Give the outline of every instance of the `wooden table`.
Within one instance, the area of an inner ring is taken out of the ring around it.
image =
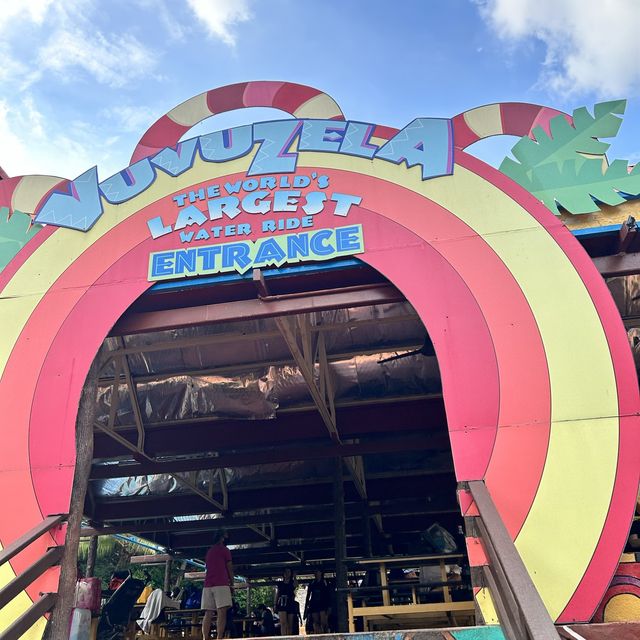
[[[135,636],[136,640],[154,640],[157,638],[168,638],[175,637],[198,640],[202,640],[202,630],[201,632],[202,619],[206,610],[202,609],[173,609],[165,611],[166,615],[170,620],[176,618],[184,618],[186,623],[183,628],[178,628],[178,632],[184,631],[185,633],[181,635],[175,635],[175,633],[169,631],[167,623],[153,623],[151,633]],[[256,619],[252,617],[239,617],[234,619],[234,623],[242,625],[243,636],[249,635],[246,630],[250,630],[251,625]],[[214,614],[212,621],[212,631],[215,631],[216,619]]]
[[[438,564],[440,568],[440,578],[443,583],[447,581],[446,564],[452,564],[464,558],[464,554],[428,554],[430,555],[368,558],[359,560],[355,563],[357,566],[378,565],[380,574],[380,583],[382,587],[388,587],[387,572],[387,567],[406,567],[420,567],[432,564]],[[383,589],[382,596],[384,606],[391,606],[389,589]],[[445,602],[451,602],[451,596],[449,587],[444,587],[443,590]]]
[[[377,566],[380,576],[380,589],[382,593],[382,606],[363,606],[355,607],[353,603],[353,593],[360,589],[349,589],[347,596],[349,627],[350,632],[355,632],[355,617],[363,617],[365,621],[365,628],[369,619],[382,618],[389,618],[393,616],[406,616],[420,614],[446,614],[448,618],[455,618],[455,612],[473,614],[475,610],[474,601],[452,602],[450,584],[447,578],[446,564],[454,564],[463,559],[465,555],[459,554],[434,554],[414,556],[405,556],[366,558],[351,562],[355,567],[364,568],[370,566]],[[442,590],[443,598],[443,603],[419,603],[416,592],[422,585],[415,581],[397,581],[390,585],[387,576],[387,568],[417,568],[437,564],[440,570],[440,582],[438,588]],[[395,605],[391,603],[391,588],[411,588],[411,604]]]
[[[155,640],[172,637],[172,635],[168,635],[167,624],[163,622],[152,622],[149,633],[142,633],[136,622],[142,607],[138,605],[133,609],[136,613],[134,619],[130,622],[125,635],[126,640]],[[201,625],[201,621],[204,610],[200,609],[167,609],[163,612],[170,617],[185,617],[189,619],[190,623],[184,627],[190,633],[178,637],[202,640]]]

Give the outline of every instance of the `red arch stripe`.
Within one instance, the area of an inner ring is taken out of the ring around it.
[[[125,236],[142,237],[147,238],[147,231],[144,222],[146,213],[143,211],[130,220],[120,225],[109,234],[119,234],[110,238],[107,245],[101,246],[101,241],[85,253],[64,275],[56,284],[54,292],[48,296],[47,303],[42,302],[35,315],[39,315],[41,320],[46,319],[46,327],[31,326],[25,327],[21,340],[25,339],[28,345],[32,344],[30,337],[31,332],[43,331],[49,334],[48,340],[53,340],[50,332],[64,320],[64,312],[59,316],[60,320],[56,320],[56,310],[61,299],[58,294],[64,296],[68,304],[72,299],[76,301],[78,287],[83,288],[89,284],[88,274],[93,272],[86,260],[95,260],[104,261],[106,265],[114,261],[112,256],[105,255],[105,251],[110,247],[122,247],[121,241],[126,241]],[[42,444],[46,442],[46,431],[44,427],[47,422],[46,418],[51,416],[50,411],[45,408],[51,406],[47,403],[42,404],[34,402],[34,409],[32,415],[32,431],[31,435],[32,445],[32,461],[37,474],[36,483],[39,495],[50,487],[54,486],[51,474],[43,470],[47,465],[48,454],[44,459],[38,459],[37,447],[42,447],[40,451],[47,451],[48,447]],[[53,366],[54,370],[48,371],[47,376],[40,376],[40,380],[56,380],[60,370],[56,371],[55,360],[50,360],[50,355],[47,359],[47,366]],[[89,316],[83,315],[85,325],[79,326],[73,334],[76,340],[92,325],[86,321]],[[38,359],[43,354],[40,349],[32,361],[21,360],[25,366],[38,368]],[[127,294],[129,301],[136,297],[137,285],[133,280],[129,285],[133,288]],[[83,376],[79,373],[80,377],[75,381],[75,388],[78,394],[84,380]],[[104,298],[104,287],[97,287],[96,292],[99,298]],[[67,353],[63,353],[62,358],[58,363],[61,367],[66,364]],[[48,511],[54,507],[53,503],[43,504],[43,510]],[[48,397],[53,401],[61,396],[55,393]],[[114,273],[129,273],[122,271],[122,263]],[[480,375],[480,379],[492,378],[496,379],[495,375],[484,376]],[[482,361],[492,360],[491,355],[487,360],[487,354],[483,354]],[[66,443],[72,451],[73,440],[72,439]],[[149,284],[145,282],[140,285],[143,291]],[[404,265],[397,260],[398,268],[404,269]],[[470,436],[465,433],[465,438],[476,436],[472,432]],[[385,233],[385,242],[389,241],[388,235]],[[158,244],[154,243],[153,248],[158,250]],[[141,278],[146,281],[146,274],[142,274]],[[84,366],[79,366],[77,371],[82,371]],[[85,363],[87,369],[91,360]],[[109,274],[113,279],[114,271]],[[72,462],[72,454],[68,461]],[[446,211],[440,213],[446,216]],[[28,391],[25,399],[28,400]],[[142,265],[147,261],[143,260]],[[446,235],[441,235],[442,239]]]
[[[618,384],[617,391],[620,420],[618,466],[609,510],[598,546],[594,553],[593,558],[571,600],[561,614],[559,621],[567,622],[591,619],[597,605],[597,599],[602,596],[615,571],[620,553],[624,546],[632,518],[636,492],[640,479],[640,450],[636,445],[640,428],[640,418],[637,413],[637,408],[640,404],[640,395],[637,384],[626,385]],[[598,272],[590,257],[575,240],[567,228],[537,199],[505,175],[466,153],[458,152],[456,157],[459,164],[481,175],[527,209],[533,217],[541,223],[562,249],[572,263],[592,298],[606,334],[617,380],[636,380],[636,374],[621,318],[605,282]],[[585,608],[585,603],[594,603],[593,607]]]
[[[292,115],[309,100],[324,94],[320,89],[294,83],[274,81],[256,81],[233,84],[211,90],[205,93],[206,104],[211,116],[237,109],[252,107],[270,107],[280,109]],[[154,154],[166,147],[174,147],[179,141],[197,122],[187,125],[179,123],[172,119],[169,112],[157,120],[142,136],[132,155],[131,164]],[[340,114],[331,118],[344,120],[344,116]],[[197,100],[197,96],[189,100]]]

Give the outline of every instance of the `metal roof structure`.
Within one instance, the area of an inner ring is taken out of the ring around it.
[[[106,340],[95,432],[94,462],[86,511],[93,522],[109,531],[137,533],[185,557],[202,557],[211,541],[211,531],[221,525],[232,530],[235,562],[246,575],[272,574],[284,562],[300,566],[321,561],[330,569],[334,554],[332,489],[336,458],[342,458],[345,484],[348,557],[364,556],[372,550],[406,552],[420,548],[420,533],[437,521],[454,533],[461,523],[437,362],[423,325],[403,296],[371,269],[355,262],[339,270],[279,270],[259,283],[240,278],[225,285],[154,291],[138,301]],[[208,303],[210,319],[189,324],[194,296]],[[182,310],[185,321],[170,329],[148,330],[170,312],[174,322]],[[276,308],[251,316],[247,310],[257,304]],[[230,318],[229,306],[245,305],[238,319]]]
[[[93,468],[86,513],[101,531],[137,533],[169,549],[178,556],[203,557],[213,529],[222,526],[231,529],[237,564],[250,576],[272,575],[281,564],[332,566],[334,551],[332,485],[336,457],[342,458],[346,493],[347,553],[354,558],[373,550],[407,552],[419,549],[419,534],[436,521],[454,531],[462,523],[455,497],[455,482],[437,363],[422,323],[400,293],[373,270],[353,260],[328,267],[274,269],[256,281],[248,277],[234,277],[215,285],[205,280],[188,286],[159,286],[138,300],[105,340],[106,359],[101,373]],[[640,314],[637,275],[615,275],[607,280],[627,327],[634,352],[640,355]],[[581,239],[597,263],[603,242],[618,242],[618,234],[604,232]],[[305,339],[315,354],[304,363]]]

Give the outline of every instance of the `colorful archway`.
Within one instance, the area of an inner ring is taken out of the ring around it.
[[[35,235],[0,275],[3,330],[0,340],[0,402],[8,425],[0,452],[0,502],[15,516],[0,521],[0,541],[5,546],[47,515],[68,510],[74,465],[76,408],[89,366],[106,334],[130,304],[159,278],[222,269],[222,246],[237,245],[237,238],[211,237],[207,224],[249,225],[244,249],[224,249],[232,269],[246,269],[265,239],[275,238],[264,252],[265,262],[281,263],[289,232],[262,226],[267,219],[306,218],[312,251],[297,251],[295,259],[326,259],[342,248],[376,268],[401,289],[422,318],[438,355],[457,480],[484,479],[537,587],[553,618],[562,622],[590,620],[617,566],[635,503],[639,472],[638,397],[636,374],[622,323],[604,282],[572,235],[541,203],[508,178],[460,149],[483,136],[524,131],[558,113],[531,105],[495,105],[482,108],[486,118],[464,113],[451,121],[418,119],[400,131],[363,123],[347,123],[333,100],[316,90],[288,83],[237,84],[200,95],[164,116],[144,136],[134,155],[134,165],[99,185],[91,171],[73,182],[23,177],[5,186],[4,203],[33,212],[48,225]],[[242,106],[278,106],[297,118],[178,142],[187,129],[211,114]],[[14,601],[0,627],[57,582],[53,570]],[[52,542],[45,538],[4,567],[0,579],[4,583],[27,566]],[[259,211],[275,205],[276,191],[287,191],[279,200],[280,213]],[[285,141],[275,154],[268,150],[279,138]]]

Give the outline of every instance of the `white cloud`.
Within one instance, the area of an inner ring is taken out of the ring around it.
[[[126,166],[129,161],[125,154],[130,151],[130,140],[126,143],[127,150],[119,149],[117,136],[108,136],[107,132],[85,122],[79,121],[66,124],[47,118],[37,107],[32,97],[27,94],[20,101],[0,99],[0,166],[11,176],[37,174],[74,178],[93,165],[98,164],[101,178],[105,178]]]
[[[162,114],[153,111],[150,107],[144,106],[117,105],[101,110],[100,115],[113,123],[118,130],[123,132],[136,134],[139,138]]]
[[[156,63],[154,54],[134,36],[125,30],[108,35],[95,28],[94,12],[98,5],[95,0],[67,0],[63,2],[50,0],[19,0],[5,5],[0,13],[0,54],[2,54],[3,68],[0,72],[0,81],[12,82],[19,90],[23,90],[42,79],[44,73],[50,71],[70,82],[78,75],[78,69],[88,73],[99,83],[114,87],[120,87],[150,72]],[[31,54],[17,53],[19,46],[25,41],[32,41]]]
[[[53,33],[47,42],[38,52],[38,60],[41,71],[52,70],[66,77],[73,77],[73,69],[81,69],[93,76],[99,83],[114,87],[121,87],[135,79],[148,74],[155,65],[155,56],[133,36],[128,34],[107,36],[98,31],[90,34],[82,29],[66,29],[62,28]]]
[[[623,97],[628,94],[640,94],[640,37],[640,3],[636,0],[476,0],[482,16],[503,40],[515,43],[536,39],[546,46],[546,57],[540,80],[555,92],[578,93],[594,92],[601,97]]]
[[[145,10],[153,12],[164,28],[166,33],[171,41],[178,41],[183,40],[188,30],[187,26],[179,22],[175,14],[169,7],[164,0],[136,0],[136,4]],[[175,4],[172,6],[175,8]]]
[[[154,71],[156,60],[154,53],[135,37],[127,25],[115,30],[97,27],[101,23],[108,25],[97,12],[104,9],[96,0],[14,0],[3,4],[0,13],[0,164],[9,175],[47,174],[73,178],[97,163],[103,178],[125,167],[130,157],[133,141],[124,134],[126,120],[141,133],[154,118],[148,119],[139,113],[136,121],[134,111],[109,118],[96,118],[96,111],[84,116],[85,104],[71,102],[60,109],[59,91],[51,90],[52,85],[71,84],[78,79],[84,83],[83,92],[101,92],[97,84],[118,89]],[[104,91],[99,101],[106,104],[110,94]],[[67,95],[76,95],[72,88]]]
[[[247,21],[252,18],[248,0],[186,0],[189,6],[197,18],[204,26],[210,35],[220,39],[231,47],[236,45],[236,37],[232,28],[239,23]]]
[[[28,74],[29,70],[27,66],[17,58],[13,57],[6,42],[0,42],[0,58],[1,62],[0,67],[0,84],[6,81],[9,84],[14,82]]]
[[[22,0],[19,2],[11,2],[3,3],[2,11],[0,13],[0,30],[4,28],[8,23],[17,18],[22,21],[28,20],[36,24],[42,24],[47,13],[54,3],[54,0]]]

